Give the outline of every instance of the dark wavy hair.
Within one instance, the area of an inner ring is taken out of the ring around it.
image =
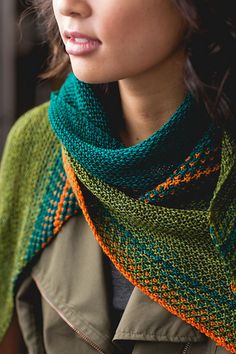
[[[235,0],[170,0],[175,3],[182,16],[188,24],[188,30],[185,38],[187,57],[185,67],[185,76],[184,78],[186,87],[199,102],[203,102],[208,112],[217,124],[234,131],[236,136],[236,53],[236,23]],[[46,38],[50,47],[50,55],[48,59],[48,70],[39,76],[45,79],[56,78],[58,83],[62,83],[67,75],[71,70],[69,58],[64,49],[63,43],[58,30],[52,7],[52,0],[30,0],[38,20],[39,25],[46,33]]]

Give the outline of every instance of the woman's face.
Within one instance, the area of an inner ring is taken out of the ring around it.
[[[182,43],[186,27],[183,20],[175,6],[172,0],[53,0],[53,8],[60,32],[71,62],[73,72],[80,80],[91,83],[100,83],[114,81],[137,76],[161,66],[165,62],[176,58],[183,49]]]

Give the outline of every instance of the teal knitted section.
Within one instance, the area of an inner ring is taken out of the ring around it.
[[[212,130],[209,118],[204,110],[198,106],[190,94],[183,101],[165,125],[146,140],[134,146],[125,148],[118,138],[112,135],[110,127],[112,117],[108,117],[102,105],[96,96],[91,85],[81,82],[72,73],[68,77],[60,91],[52,94],[49,109],[50,122],[55,133],[72,156],[81,163],[83,167],[93,175],[115,187],[144,193],[149,189],[162,182],[180,165],[202,138],[202,137],[209,128],[211,144],[217,146],[219,139],[219,132]]]
[[[27,265],[38,252],[45,248],[56,236],[61,227],[66,220],[80,212],[77,201],[71,187],[67,186],[66,185],[67,178],[63,166],[61,156],[61,150],[59,150],[58,155],[55,161],[55,164],[51,173],[51,177],[41,203],[39,213],[36,220],[25,256],[25,261]]]

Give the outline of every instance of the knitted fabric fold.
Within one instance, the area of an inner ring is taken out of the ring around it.
[[[216,144],[217,137],[210,132],[210,125],[209,118],[203,110],[197,106],[189,94],[170,119],[162,128],[140,144],[127,148],[112,134],[110,117],[105,112],[101,103],[94,93],[90,85],[81,82],[71,73],[67,79],[67,84],[62,87],[60,91],[52,94],[49,110],[50,120],[53,129],[62,143],[75,159],[81,163],[88,172],[111,185],[124,189],[131,190],[137,189],[146,192],[153,184],[163,182],[189,154],[208,129],[208,136],[204,137],[203,145],[207,140],[211,145]]]
[[[0,177],[0,245],[0,265],[0,311],[2,315],[0,322],[0,338],[4,333],[9,323],[13,308],[13,297],[23,272],[28,269],[39,254],[56,236],[66,221],[82,211],[100,246],[123,275],[148,296],[231,352],[236,354],[236,264],[235,260],[236,232],[236,187],[235,142],[226,134],[212,124],[204,109],[198,105],[189,94],[163,127],[146,140],[127,149],[112,132],[111,125],[112,117],[108,116],[90,85],[82,83],[71,73],[60,90],[52,94],[50,104],[26,114],[30,119],[22,118],[12,132],[4,154]]]

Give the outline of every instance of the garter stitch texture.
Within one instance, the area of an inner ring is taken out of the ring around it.
[[[52,94],[49,109],[50,128],[47,115],[48,103],[30,112],[16,124],[9,137],[2,163],[0,179],[0,263],[0,309],[2,316],[0,322],[0,338],[5,331],[12,314],[14,285],[23,271],[57,234],[66,220],[82,211],[101,247],[124,276],[152,299],[199,330],[230,351],[236,354],[236,267],[235,256],[236,234],[236,189],[235,144],[230,137],[212,125],[203,109],[198,107],[191,96],[187,97],[166,124],[149,138],[135,146],[126,149],[116,137],[112,135],[107,115],[90,86],[80,82],[71,73],[59,92]]]

